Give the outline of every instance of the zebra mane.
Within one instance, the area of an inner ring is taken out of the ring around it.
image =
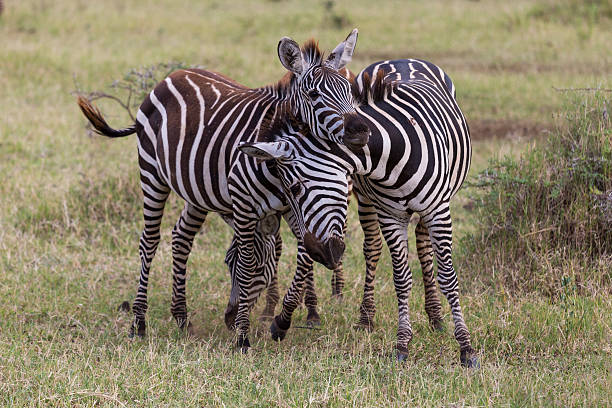
[[[307,125],[298,120],[289,110],[280,112],[269,109],[262,120],[259,130],[257,141],[264,142],[271,142],[277,140],[279,136],[285,133],[294,133],[298,132],[303,135],[308,135],[309,131]]]
[[[386,72],[382,69],[377,71],[376,75],[373,79],[366,71],[362,76],[362,81],[363,85],[361,89],[360,88],[354,79],[351,79],[351,86],[354,97],[360,105],[365,105],[371,102],[377,102],[382,100],[388,94],[394,83],[385,81]]]
[[[319,49],[318,42],[312,38],[305,42],[301,48],[301,51],[304,57],[305,61],[312,65],[323,65],[324,53]],[[289,96],[290,91],[293,86],[296,79],[295,74],[289,71],[274,85],[272,87],[275,94],[282,98]]]
[[[313,38],[308,39],[301,48],[302,53],[307,63],[311,65],[322,65],[324,56],[323,52],[319,49],[318,42]]]

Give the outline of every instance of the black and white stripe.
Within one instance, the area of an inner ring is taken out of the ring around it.
[[[141,271],[138,291],[133,307],[135,316],[132,333],[144,335],[149,271],[160,237],[159,229],[167,196],[172,190],[185,200],[186,205],[173,231],[173,296],[171,310],[180,327],[184,327],[187,321],[185,294],[186,265],[194,237],[211,211],[220,213],[230,222],[236,233],[238,256],[230,263],[235,270],[238,304],[235,321],[239,345],[245,350],[248,346],[249,311],[260,291],[267,286],[273,274],[266,265],[274,266],[278,221],[271,228],[258,229],[264,220],[277,219],[288,210],[283,184],[301,176],[290,169],[280,176],[268,166],[238,151],[238,144],[257,142],[264,117],[271,124],[289,116],[320,138],[335,143],[343,143],[355,150],[367,143],[368,129],[356,114],[349,82],[338,71],[350,60],[358,33],[354,30],[324,61],[315,41],[308,42],[301,50],[293,40],[282,38],[278,48],[280,61],[291,71],[277,85],[254,89],[249,89],[217,73],[195,69],[176,71],[159,84],[142,103],[133,126],[120,130],[110,128],[98,110],[81,97],[79,104],[83,112],[98,132],[110,137],[124,136],[136,132],[138,136],[138,148],[145,223],[140,242]],[[295,232],[308,243],[308,236],[320,226],[307,214],[296,218]],[[310,250],[335,242],[334,234],[316,234],[316,244]]]
[[[356,78],[357,90],[362,103],[357,110],[372,131],[369,142],[361,152],[354,153],[341,146],[332,146],[326,157],[330,163],[351,163],[355,192],[358,199],[360,222],[364,232],[364,253],[366,260],[366,276],[363,301],[360,310],[360,326],[372,328],[375,306],[373,293],[376,266],[382,249],[379,228],[386,241],[392,257],[394,283],[398,300],[399,322],[397,342],[398,359],[405,359],[408,354],[408,345],[412,337],[412,329],[409,317],[408,299],[412,284],[412,275],[408,262],[407,228],[412,214],[416,213],[421,217],[417,229],[417,250],[423,271],[426,299],[425,306],[433,327],[441,327],[441,307],[434,283],[433,261],[434,255],[438,266],[437,283],[450,304],[455,326],[455,337],[460,346],[462,364],[469,366],[477,363],[459,302],[458,283],[452,260],[452,225],[449,202],[466,178],[471,158],[471,145],[468,126],[455,98],[455,88],[450,79],[441,69],[430,63],[418,60],[396,60],[377,63],[365,69]],[[271,328],[274,337],[283,338],[274,334],[280,329],[284,332],[289,326],[294,304],[283,305],[283,311],[275,319]]]

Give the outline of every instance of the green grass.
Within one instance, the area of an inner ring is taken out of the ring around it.
[[[203,65],[253,87],[275,81],[284,73],[275,53],[278,39],[287,34],[300,42],[314,35],[328,51],[357,26],[361,33],[351,68],[356,71],[377,59],[403,57],[422,57],[442,66],[456,82],[461,106],[475,134],[472,175],[485,168],[491,156],[518,155],[554,124],[564,96],[551,87],[610,87],[612,60],[609,50],[610,14],[596,1],[582,8],[571,1],[571,13],[551,2],[381,2],[374,8],[366,1],[311,2],[306,6],[298,1],[236,2],[200,2],[48,1],[7,1],[0,22],[0,249],[0,406],[577,406],[609,406],[612,399],[611,328],[612,295],[586,296],[570,291],[554,300],[534,293],[515,295],[500,289],[483,291],[468,279],[475,271],[459,271],[464,313],[483,366],[478,371],[462,370],[446,305],[447,333],[430,333],[423,307],[423,293],[415,252],[411,253],[415,279],[410,311],[415,333],[409,363],[398,366],[393,359],[397,313],[388,253],[384,252],[378,270],[376,330],[369,334],[354,330],[363,282],[362,236],[352,203],[346,254],[347,287],[343,304],[330,300],[330,273],[318,265],[315,270],[323,325],[320,330],[291,329],[284,343],[271,342],[265,326],[256,322],[261,303],[253,315],[252,353],[246,357],[233,352],[234,335],[225,329],[222,318],[230,285],[223,259],[232,234],[218,216],[211,216],[196,240],[189,264],[188,305],[198,336],[187,338],[178,332],[170,316],[171,278],[170,231],[183,206],[175,197],[168,202],[161,241],[151,275],[148,337],[134,342],[126,339],[131,316],[116,310],[122,301],[134,299],[139,269],[137,242],[142,222],[135,139],[111,140],[88,136],[71,90],[105,90],[133,68],[171,61]],[[453,203],[456,243],[476,230],[472,190],[463,189]],[[280,265],[281,289],[287,286],[295,264],[295,241],[284,227],[284,252]],[[129,125],[129,117],[109,100],[100,104],[112,126]],[[305,310],[296,311],[295,324],[305,321]],[[477,272],[495,277],[493,268]]]

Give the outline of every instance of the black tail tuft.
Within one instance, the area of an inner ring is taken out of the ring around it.
[[[113,129],[108,125],[99,109],[88,100],[82,96],[78,96],[78,100],[77,102],[82,112],[94,128],[96,133],[110,137],[123,137],[132,134],[136,132],[136,125],[121,129]]]

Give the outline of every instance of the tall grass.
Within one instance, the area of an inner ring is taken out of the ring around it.
[[[612,130],[608,111],[610,102],[603,93],[573,96],[566,111],[558,116],[558,128],[539,144],[531,146],[518,160],[508,157],[491,161],[489,168],[480,174],[475,185],[485,189],[477,201],[479,230],[465,239],[468,253],[466,259],[468,270],[477,271],[478,278],[512,292],[536,291],[550,295],[565,291],[568,286],[579,291],[585,289],[592,293],[612,288]]]

